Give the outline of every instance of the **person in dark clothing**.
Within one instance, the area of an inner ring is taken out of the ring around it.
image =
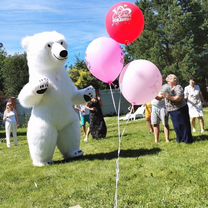
[[[105,138],[107,133],[107,129],[105,121],[103,115],[101,107],[101,105],[99,97],[95,97],[97,98],[92,98],[90,102],[87,105],[87,107],[90,111],[90,131],[93,138],[94,139],[100,139]]]
[[[189,113],[187,104],[184,98],[183,88],[178,83],[178,78],[173,74],[171,74],[167,76],[166,80],[168,84],[171,88],[170,87],[170,92],[164,92],[164,96],[165,98],[167,111],[169,112],[176,134],[176,140],[179,144],[181,142],[188,143],[192,143],[193,141],[191,130],[191,127]]]

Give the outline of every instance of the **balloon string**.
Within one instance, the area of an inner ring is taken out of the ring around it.
[[[122,133],[121,135],[120,120],[120,113],[121,97],[121,93],[120,91],[120,95],[118,107],[118,123],[117,121],[118,125],[118,150],[116,162],[116,182],[115,199],[114,208],[118,208],[119,204],[118,206],[118,200],[119,196],[118,193],[119,187],[120,171],[120,165],[119,161],[120,159],[121,145],[122,139],[127,125],[130,120],[130,117],[128,117],[126,124],[122,132]],[[134,106],[132,105],[130,110],[130,114],[132,113],[133,109]]]
[[[113,104],[116,114],[118,114],[117,111],[115,103],[115,99],[114,98],[112,89],[111,84],[109,84],[111,95]]]
[[[118,118],[117,122],[118,126],[118,150],[116,162],[116,183],[115,198],[114,208],[118,208],[118,195],[119,183],[120,173],[119,160],[120,156],[121,144],[121,138],[122,140],[121,136],[120,131],[121,133],[120,126],[120,110],[121,96],[121,92],[120,95],[118,107],[118,115],[117,119]]]
[[[130,121],[129,117],[127,120],[126,125],[123,130],[121,135],[120,119],[120,115],[121,101],[121,91],[120,94],[118,108],[118,155],[116,161],[116,182],[115,199],[114,208],[118,208],[118,203],[119,193],[118,195],[119,187],[120,171],[120,162],[119,164],[121,149],[121,144],[124,133],[126,129],[126,127],[129,121]],[[133,106],[134,108],[133,104],[130,111],[130,114],[133,110]]]

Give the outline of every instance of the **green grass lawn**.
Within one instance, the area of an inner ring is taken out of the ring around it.
[[[39,168],[33,167],[30,158],[26,138],[26,129],[18,129],[19,146],[14,146],[10,149],[7,148],[5,142],[0,144],[0,208],[7,208],[68,208],[72,206],[79,205],[83,208],[113,208],[114,204],[117,151],[118,147],[117,118],[114,117],[110,118],[106,118],[108,129],[107,139],[98,141],[90,139],[89,143],[81,142],[82,150],[86,153],[82,159],[65,163],[61,163],[62,157],[58,150],[55,152],[54,159],[55,165]],[[175,143],[175,133],[171,129],[171,142],[165,144],[164,135],[161,131],[161,142],[158,144],[154,144],[153,134],[149,134],[144,120],[136,120],[128,123],[122,122],[121,129],[126,128],[121,145],[119,195],[119,208],[204,208],[208,206],[208,130],[202,136],[199,132],[194,134],[196,142],[190,145]],[[208,126],[208,112],[205,112],[205,122]],[[2,137],[5,131],[0,131]]]

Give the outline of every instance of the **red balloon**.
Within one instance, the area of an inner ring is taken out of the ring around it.
[[[139,37],[142,33],[144,29],[144,16],[142,12],[139,8],[139,7],[135,5],[128,2],[123,2],[113,6],[108,13],[106,19],[106,28],[108,33],[111,38],[122,44],[129,45],[139,38]]]

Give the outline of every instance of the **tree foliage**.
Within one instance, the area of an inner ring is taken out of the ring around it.
[[[4,63],[4,61],[6,57],[6,52],[2,49],[0,49],[0,91],[3,91],[4,88],[3,83],[3,79],[2,72],[3,68],[2,70]]]
[[[145,18],[145,27],[143,35],[133,44],[127,47],[126,49],[128,56],[128,60],[141,59],[146,59],[151,61],[157,65],[164,75],[171,73],[175,73],[179,78],[182,84],[187,84],[189,78],[194,77],[198,79],[198,81],[204,82],[206,77],[208,77],[208,49],[207,45],[208,41],[208,24],[207,12],[208,6],[205,7],[206,1],[186,0],[141,0],[136,3],[143,11]]]
[[[3,79],[3,90],[6,96],[9,97],[13,96],[16,97],[19,93],[21,89],[28,81],[28,69],[27,65],[26,56],[25,54],[17,54],[15,55],[6,57],[4,60],[4,63],[1,71],[1,75]]]

